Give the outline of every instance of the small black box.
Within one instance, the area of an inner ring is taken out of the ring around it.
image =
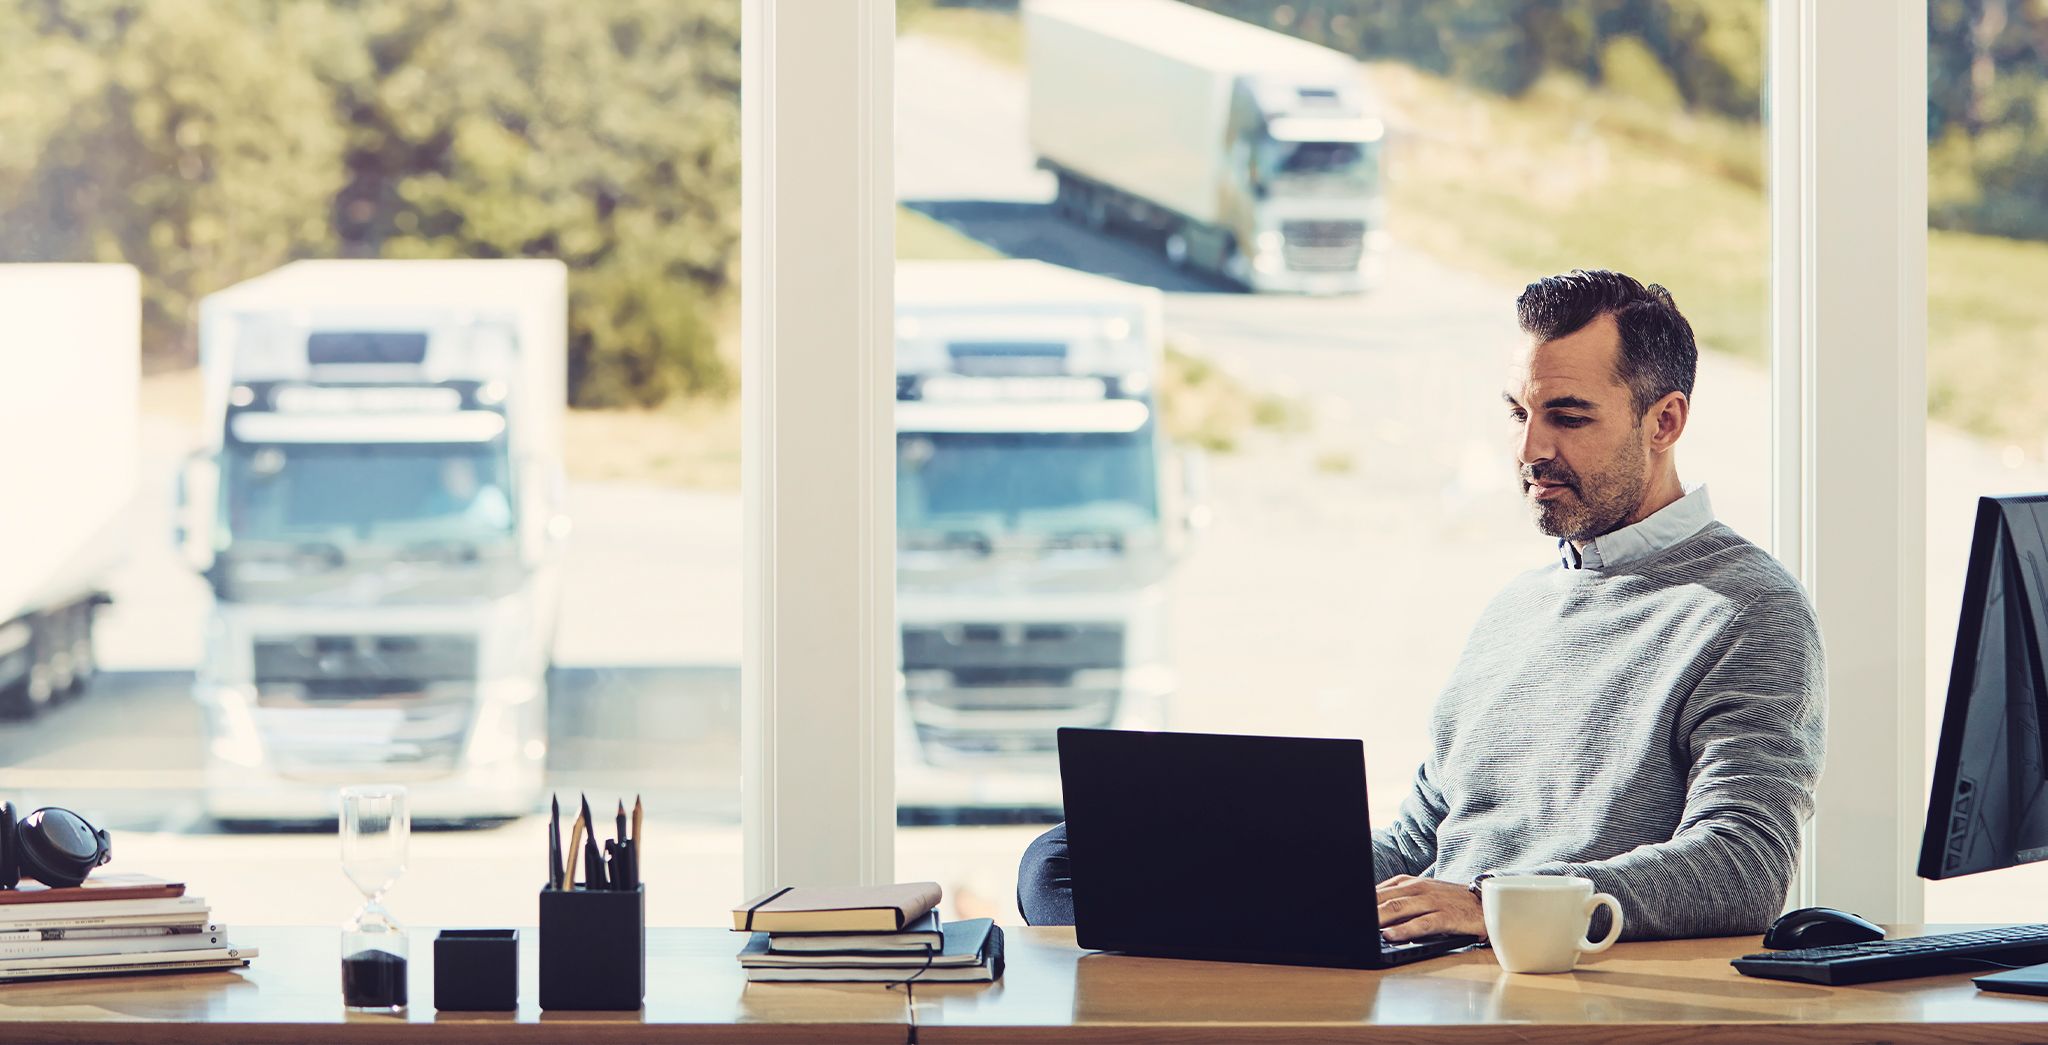
[[[644,885],[629,891],[542,889],[540,896],[540,1007],[545,1010],[638,1010],[642,1007],[645,990],[645,936]]]
[[[434,940],[434,1007],[449,1011],[512,1011],[517,1009],[518,977],[518,931],[514,929],[476,929],[468,930],[442,930]]]

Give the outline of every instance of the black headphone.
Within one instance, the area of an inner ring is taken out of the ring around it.
[[[74,812],[56,807],[39,808],[18,819],[12,802],[0,802],[0,888],[13,889],[22,878],[32,878],[53,888],[78,887],[90,872],[112,859],[109,833],[95,827]]]

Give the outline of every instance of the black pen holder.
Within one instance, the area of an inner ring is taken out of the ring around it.
[[[474,930],[442,930],[434,939],[434,1007],[447,1011],[512,1011],[517,1009],[518,977],[517,973],[518,937],[517,929],[478,929]]]
[[[645,906],[644,885],[628,891],[543,889],[540,894],[540,1005],[543,1010],[639,1010],[645,993]]]

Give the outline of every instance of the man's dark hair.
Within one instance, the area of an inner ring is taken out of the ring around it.
[[[1633,408],[1638,422],[1656,402],[1675,390],[1692,396],[1698,354],[1690,324],[1679,312],[1670,293],[1660,285],[1642,283],[1617,271],[1576,269],[1568,273],[1543,278],[1529,284],[1515,301],[1520,328],[1542,343],[1575,333],[1603,314],[1612,315],[1619,331],[1620,348],[1616,366],[1616,378],[1630,388]]]

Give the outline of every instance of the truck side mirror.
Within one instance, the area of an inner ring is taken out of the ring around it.
[[[196,572],[204,574],[212,568],[215,559],[213,537],[215,507],[218,503],[220,467],[217,458],[202,449],[187,456],[181,463],[175,485],[175,503],[173,513],[173,543],[187,563]]]

